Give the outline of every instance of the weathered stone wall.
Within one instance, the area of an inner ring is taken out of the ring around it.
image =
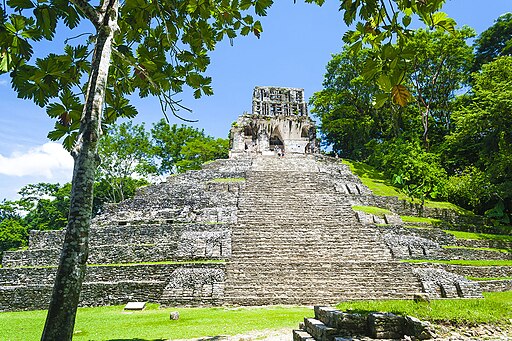
[[[491,278],[508,277],[512,277],[512,266],[462,266],[443,264],[442,267],[446,270],[460,275],[473,277],[478,278]]]
[[[490,281],[479,281],[479,284],[483,292],[497,292],[512,291],[512,280],[492,280]]]
[[[215,259],[228,259],[231,254],[231,227],[227,224],[147,224],[141,225],[111,226],[103,228],[92,228],[88,264],[100,264],[146,262],[154,262],[174,260]],[[35,239],[30,243],[40,248],[21,251],[5,252],[2,262],[4,267],[27,266],[40,266],[57,265],[60,255],[60,246],[64,231],[31,231],[31,237]],[[138,243],[136,244],[122,244],[124,243]]]
[[[170,301],[167,291],[171,288],[176,292],[181,290],[183,301],[189,304],[220,303],[223,296],[223,288],[224,264],[157,264],[153,265],[121,266],[96,266],[88,267],[82,291],[80,306],[90,306],[124,304],[130,301],[151,301],[165,304]],[[21,268],[11,269],[1,268],[0,273],[0,311],[36,309],[46,309],[51,295],[52,284],[55,276],[56,268]],[[183,273],[187,274],[184,281]]]

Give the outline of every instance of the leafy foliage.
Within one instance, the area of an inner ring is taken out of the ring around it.
[[[64,228],[67,224],[69,211],[71,186],[69,183],[64,185],[44,183],[30,184],[22,188],[19,193],[22,196],[20,200],[29,211],[23,219],[28,229],[41,230],[54,230]]]
[[[445,0],[421,1],[398,0],[384,1],[373,1],[343,0],[340,8],[344,11],[344,20],[347,25],[354,23],[359,18],[354,30],[347,31],[342,39],[350,45],[349,51],[356,53],[366,46],[371,46],[371,52],[366,59],[362,76],[370,81],[385,77],[389,86],[384,90],[388,97],[381,96],[381,103],[391,98],[394,103],[404,107],[411,98],[410,92],[403,76],[410,63],[411,55],[415,51],[406,46],[414,32],[409,27],[414,14],[432,30],[437,29],[455,33],[455,22],[444,13],[439,11]]]
[[[221,158],[228,158],[229,140],[220,138],[215,139],[209,136],[200,136],[187,141],[181,150],[180,159],[176,163],[176,167],[179,172],[183,172],[187,170],[200,169],[202,164],[208,161]]]
[[[100,141],[98,147],[98,152],[101,158],[101,162],[97,170],[96,183],[95,188],[101,192],[95,194],[96,211],[98,210],[102,202],[107,202],[116,203],[134,195],[135,188],[148,183],[146,180],[135,180],[135,178],[140,178],[146,175],[155,173],[155,168],[152,164],[153,155],[151,142],[149,133],[145,130],[144,125],[133,125],[131,121],[127,121],[118,125],[112,125],[105,136]]]
[[[480,34],[480,35],[475,41],[476,52],[475,53],[475,61],[473,70],[476,71],[481,69],[482,65],[490,62],[500,56],[512,56],[512,13],[506,13],[499,17],[492,26]]]
[[[27,245],[28,237],[28,231],[26,226],[22,225],[18,219],[3,219],[5,220],[0,221],[0,260],[3,251],[15,249]]]
[[[264,15],[273,1],[269,0],[227,1],[219,0],[213,2],[193,1],[178,3],[168,0],[149,2],[138,0],[128,0],[121,3],[119,10],[118,29],[115,34],[111,65],[106,92],[106,107],[103,113],[104,124],[113,123],[118,117],[133,118],[138,112],[129,102],[127,96],[137,91],[142,98],[151,95],[159,97],[163,110],[176,114],[181,109],[187,109],[173,98],[185,85],[193,88],[195,97],[212,94],[211,79],[204,74],[210,61],[207,53],[215,48],[216,43],[226,37],[231,40],[239,34],[244,35],[252,33],[259,38],[262,31],[261,23],[248,13],[252,7],[258,16]],[[95,45],[95,35],[81,33],[82,39],[66,40],[63,54],[50,54],[33,62],[33,42],[54,39],[59,20],[72,30],[78,30],[84,18],[98,28],[102,12],[85,2],[72,2],[61,0],[43,0],[36,2],[28,0],[9,0],[6,7],[0,9],[0,73],[11,72],[12,84],[19,97],[33,100],[39,106],[46,106],[48,115],[56,119],[54,130],[47,136],[54,141],[64,138],[64,147],[71,149],[77,136],[83,104],[79,96],[85,93],[85,80],[91,69],[90,59]]]
[[[498,57],[495,61],[483,65],[481,73],[474,74],[474,85],[471,94],[464,99],[452,116],[456,129],[446,138],[446,157],[453,161],[447,163],[455,174],[449,179],[455,184],[469,181],[465,196],[467,200],[466,204],[482,213],[495,207],[501,200],[504,205],[503,213],[510,216],[512,209],[512,137],[509,130],[512,124],[512,56]]]
[[[434,199],[438,198],[443,191],[444,181],[447,177],[446,172],[442,167],[440,163],[439,158],[436,154],[424,151],[417,140],[416,143],[400,139],[395,139],[390,141],[375,145],[374,153],[370,156],[369,161],[384,171],[389,178],[393,178],[395,184],[399,186],[408,196],[421,199],[423,201],[429,198]]]
[[[182,172],[191,169],[199,169],[201,164],[207,161],[219,158],[224,158],[228,156],[228,150],[229,148],[227,139],[215,139],[209,136],[205,135],[204,131],[189,126],[183,125],[179,126],[175,124],[171,126],[162,119],[152,126],[151,133],[154,145],[153,150],[154,155],[158,162],[158,174],[164,174]]]

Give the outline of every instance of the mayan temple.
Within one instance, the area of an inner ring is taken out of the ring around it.
[[[334,304],[342,300],[411,298],[418,293],[427,293],[432,297],[480,297],[483,284],[466,280],[462,275],[472,275],[470,267],[406,263],[401,260],[420,259],[449,259],[472,256],[442,246],[454,244],[454,237],[438,229],[407,228],[399,215],[425,215],[456,221],[460,218],[448,210],[422,208],[391,197],[376,197],[341,160],[320,155],[314,121],[309,117],[303,89],[256,86],[252,98],[252,112],[243,114],[233,125],[230,132],[231,158],[205,164],[202,169],[170,177],[164,182],[140,188],[134,198],[108,207],[104,213],[94,219],[91,229],[89,263],[81,297],[81,306],[125,304],[130,301],[152,301],[166,306],[181,305],[205,305]],[[5,252],[0,270],[0,311],[45,309],[49,301],[64,231],[31,231],[29,249]],[[353,210],[354,205],[386,207],[392,213],[379,216]]]

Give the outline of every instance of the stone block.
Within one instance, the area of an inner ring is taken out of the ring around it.
[[[145,308],[146,302],[128,302],[124,308],[124,310],[142,310]]]
[[[349,335],[362,335],[366,333],[367,327],[367,319],[364,315],[355,313],[348,313],[344,312],[336,311],[333,315],[334,322],[332,326],[338,330],[341,333]]]
[[[319,320],[311,318],[305,318],[304,321],[306,333],[307,331],[315,340],[320,341],[332,341],[337,332],[335,328],[332,328],[327,326]]]
[[[423,321],[411,316],[407,316],[405,319],[405,323],[404,334],[422,340],[430,339],[435,337],[435,333],[432,326],[429,322]]]
[[[337,312],[338,311],[334,308],[323,306],[315,306],[314,309],[315,314],[315,318],[319,320],[329,327],[334,327],[334,323],[333,316],[335,312]]]
[[[403,222],[400,216],[396,214],[385,214],[384,217],[387,224],[394,225],[402,225],[403,223]]]
[[[178,320],[180,316],[178,311],[174,311],[170,313],[170,320]]]
[[[368,315],[368,328],[369,336],[373,338],[380,339],[398,339],[404,337],[405,318],[391,313],[372,313]]]
[[[308,333],[302,330],[293,330],[293,341],[315,341],[315,339]]]

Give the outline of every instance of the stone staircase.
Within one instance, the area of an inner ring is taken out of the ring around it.
[[[391,253],[381,239],[377,229],[365,227],[357,221],[355,214],[351,208],[349,194],[337,191],[336,181],[315,158],[280,158],[256,159],[247,177],[245,190],[240,195],[238,209],[238,224],[232,228],[232,256],[226,267],[225,302],[233,304],[324,304],[351,299],[394,298],[406,298],[421,290],[420,284],[407,265],[392,260]],[[350,179],[351,174],[346,169],[345,179]],[[364,189],[363,184],[357,183],[358,188]],[[337,169],[343,171],[343,166]]]

